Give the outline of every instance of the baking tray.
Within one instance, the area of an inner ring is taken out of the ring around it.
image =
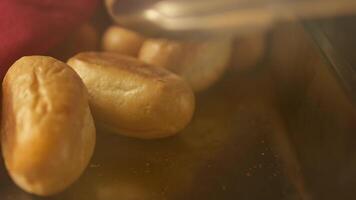
[[[302,25],[294,23],[279,24],[268,35],[267,47],[265,51],[265,58],[254,68],[244,72],[239,72],[232,68],[226,71],[224,78],[209,90],[197,95],[197,108],[192,123],[177,136],[159,140],[145,141],[119,136],[98,129],[97,144],[93,158],[84,174],[68,189],[60,194],[47,198],[41,198],[24,192],[13,184],[0,164],[0,200],[25,200],[48,199],[75,200],[143,200],[236,199],[356,199],[353,187],[356,183],[356,141],[354,137],[356,129],[356,113],[351,99],[347,94],[332,67],[322,54]]]

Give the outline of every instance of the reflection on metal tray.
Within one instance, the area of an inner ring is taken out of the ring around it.
[[[354,102],[356,102],[356,58],[355,54],[356,42],[356,16],[351,16],[347,17],[343,17],[313,21],[306,23],[306,25],[310,31],[317,44],[320,48],[326,59],[330,64],[339,76],[339,77],[350,96],[352,97]]]

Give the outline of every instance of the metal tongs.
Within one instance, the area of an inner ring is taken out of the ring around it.
[[[300,19],[307,19],[331,17],[342,15],[353,14],[356,10],[356,0],[106,0],[107,7],[114,20],[121,25],[137,31],[151,36],[170,37],[178,37],[180,38],[188,36],[199,37],[220,34],[238,34],[247,33],[252,30],[268,28],[275,23]]]

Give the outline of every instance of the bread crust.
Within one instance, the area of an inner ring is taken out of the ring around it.
[[[129,136],[146,139],[166,137],[175,134],[184,128],[190,121],[193,115],[195,104],[194,95],[188,84],[178,76],[164,69],[147,65],[134,58],[113,53],[103,52],[88,52],[78,54],[69,60],[68,63],[81,77],[88,89],[90,98],[90,103],[95,120],[112,128],[118,133]]]
[[[79,77],[72,69],[65,64],[53,58],[44,56],[26,56],[15,62],[8,71],[3,81],[2,87],[3,91],[2,134],[2,149],[7,170],[15,183],[27,192],[43,196],[51,195],[62,191],[75,181],[82,173],[86,167],[93,153],[95,142],[95,126],[89,108],[86,89]]]

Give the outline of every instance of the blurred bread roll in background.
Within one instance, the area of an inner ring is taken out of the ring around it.
[[[144,42],[138,56],[139,59],[149,64],[168,69],[173,72],[181,76],[190,84],[194,91],[202,91],[208,88],[216,82],[224,73],[230,61],[232,49],[232,40],[229,38],[225,38],[213,39],[211,38],[208,40],[196,42],[178,41],[163,39],[149,39]]]
[[[112,25],[104,32],[102,39],[102,49],[105,51],[110,51],[126,55],[134,56],[138,56],[137,55],[145,39],[144,37],[139,34],[135,32],[118,26]]]
[[[175,134],[187,126],[193,115],[195,104],[194,94],[188,84],[181,78],[165,69],[145,64],[135,58],[107,52],[102,53],[98,52],[87,52],[78,54],[70,59],[68,63],[81,77],[88,89],[90,97],[90,103],[94,117],[99,124],[113,130],[117,133],[128,136],[147,139],[166,137]]]

